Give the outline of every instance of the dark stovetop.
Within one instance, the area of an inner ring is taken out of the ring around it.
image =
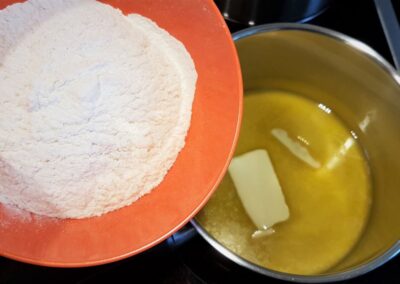
[[[181,246],[173,246],[168,240],[144,253],[116,263],[96,267],[77,269],[62,269],[39,267],[13,261],[0,257],[0,283],[71,283],[126,282],[149,283],[216,283],[284,283],[279,281],[248,271],[223,258],[198,235]],[[344,33],[360,40],[371,46],[393,64],[387,44],[372,0],[354,0],[350,1],[334,0],[332,4],[326,12],[309,22],[310,23],[330,28]],[[365,275],[342,283],[392,283],[400,273],[400,256],[376,270]],[[393,4],[400,12],[400,0],[393,0]],[[230,26],[231,30],[236,32],[240,27]]]

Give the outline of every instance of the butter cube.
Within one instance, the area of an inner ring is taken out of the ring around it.
[[[289,219],[289,209],[287,205],[280,185],[267,151],[258,149],[234,158],[229,167],[229,173],[233,181],[242,203],[248,215],[259,231],[268,230],[275,224]]]

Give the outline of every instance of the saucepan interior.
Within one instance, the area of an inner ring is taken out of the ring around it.
[[[308,276],[283,273],[255,265],[224,247],[205,230],[198,221],[192,221],[200,233],[218,250],[232,260],[254,271],[277,278],[292,281],[307,282],[336,281],[354,277],[367,272],[386,262],[400,251],[400,221],[398,217],[400,201],[400,161],[399,157],[400,153],[400,78],[386,61],[369,47],[360,42],[341,34],[325,29],[308,25],[288,24],[278,24],[260,26],[241,31],[234,35],[242,69],[245,92],[260,89],[277,89],[295,93],[331,108],[349,129],[354,131],[368,161],[372,186],[372,203],[367,223],[361,238],[347,256],[335,266],[321,274]]]

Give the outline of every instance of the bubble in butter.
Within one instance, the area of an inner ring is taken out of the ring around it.
[[[280,185],[267,151],[262,149],[258,149],[233,158],[229,168],[229,172],[242,203],[247,213],[255,225],[258,229],[251,235],[254,238],[271,235],[274,231],[272,227],[276,223],[284,221],[289,218],[289,209],[287,205]]]

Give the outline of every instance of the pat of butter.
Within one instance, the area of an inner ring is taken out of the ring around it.
[[[268,230],[275,224],[289,219],[289,210],[287,205],[280,185],[267,151],[263,150],[254,150],[233,159],[229,167],[229,172],[242,203],[248,215],[259,230]]]
[[[271,132],[273,136],[285,146],[286,146],[288,150],[298,158],[306,163],[310,166],[316,169],[320,168],[321,164],[316,160],[312,157],[308,150],[297,142],[291,139],[286,131],[281,129],[272,129]]]

